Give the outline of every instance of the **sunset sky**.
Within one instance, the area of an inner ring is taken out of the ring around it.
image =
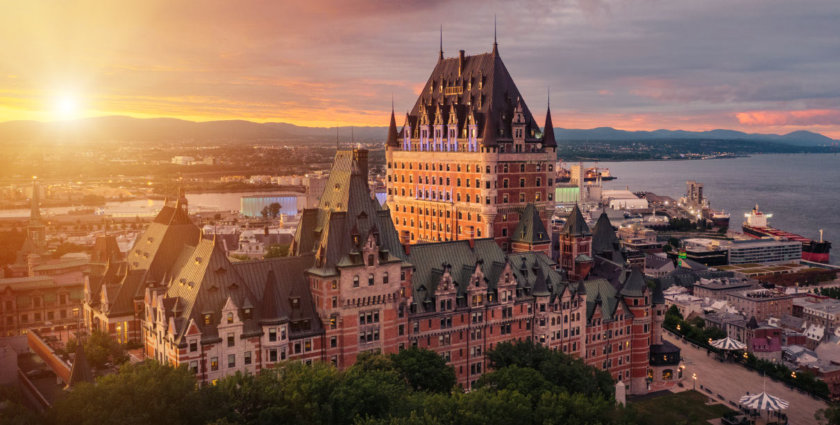
[[[26,1],[2,1],[0,14],[0,121],[28,119],[45,121],[103,115],[128,115],[138,117],[173,117],[194,120],[238,119],[285,122],[313,126],[356,125],[387,126],[392,94],[399,114],[410,108],[438,58],[439,26],[443,24],[444,54],[454,57],[461,48],[471,55],[491,50],[493,39],[493,15],[498,15],[499,52],[532,110],[542,120],[547,88],[551,86],[554,125],[566,128],[612,127],[629,130],[730,128],[749,132],[780,133],[806,129],[840,139],[840,5],[837,0],[815,1],[766,0],[504,1],[373,0],[241,1]]]

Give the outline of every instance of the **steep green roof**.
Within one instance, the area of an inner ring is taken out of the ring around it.
[[[569,216],[562,232],[563,234],[571,236],[590,236],[592,234],[577,204],[574,208]]]
[[[537,209],[532,203],[529,203],[521,213],[519,222],[511,238],[511,242],[520,242],[530,244],[545,244],[550,243],[550,238]]]
[[[317,272],[322,275],[334,274],[335,267],[355,264],[356,260],[352,256],[367,239],[368,235],[374,235],[381,249],[391,254],[386,257],[389,262],[404,259],[403,249],[388,209],[382,208],[371,195],[367,180],[367,151],[360,150],[337,152],[335,161],[317,209],[308,209],[304,211],[295,234],[291,255],[296,256],[315,253],[317,257],[314,265],[318,268]]]
[[[622,308],[625,314],[630,314],[629,310],[623,302],[618,297],[615,288],[606,280],[601,278],[589,280],[584,282],[586,293],[587,312],[586,315],[587,321],[591,320],[597,308],[600,308],[601,314],[604,321],[609,321],[613,319],[617,308]]]

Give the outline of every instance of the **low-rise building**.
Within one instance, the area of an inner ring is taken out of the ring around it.
[[[726,299],[732,306],[742,312],[745,317],[754,317],[761,322],[771,317],[780,317],[786,314],[792,314],[794,296],[781,293],[766,289],[753,289],[753,290],[733,292],[727,294]]]

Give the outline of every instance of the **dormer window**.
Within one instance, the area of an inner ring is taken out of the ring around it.
[[[250,319],[252,316],[252,310],[251,308],[247,308],[243,310],[243,315],[245,319]]]
[[[299,309],[300,307],[300,298],[296,297],[294,297],[290,299],[292,308],[295,309]]]
[[[226,319],[228,324],[232,324],[234,318],[233,313],[229,313],[231,312],[227,313]]]
[[[211,325],[212,323],[212,314],[210,313],[205,313],[203,316],[205,325]]]

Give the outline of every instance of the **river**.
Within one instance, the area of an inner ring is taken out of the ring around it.
[[[824,239],[835,242],[831,260],[832,264],[840,264],[840,200],[840,156],[832,154],[768,154],[738,158],[705,160],[602,162],[597,163],[597,167],[608,168],[617,179],[604,184],[607,189],[619,189],[627,187],[634,192],[646,191],[678,198],[686,193],[686,180],[695,180],[704,184],[704,194],[714,209],[723,209],[731,213],[730,228],[739,230],[745,215],[758,202],[761,211],[774,214],[770,221],[772,226],[815,239],[819,239],[819,229],[824,229]]]

